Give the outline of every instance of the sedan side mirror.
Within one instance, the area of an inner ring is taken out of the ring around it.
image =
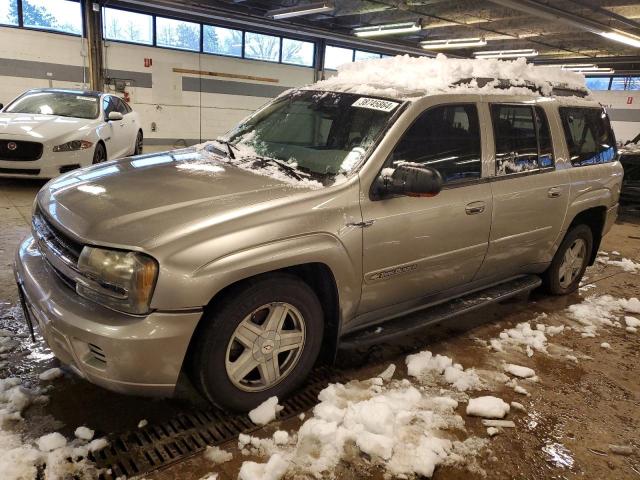
[[[115,111],[113,111],[108,114],[108,120],[111,121],[119,121],[123,119],[123,114],[119,112]]]
[[[414,163],[402,162],[391,172],[388,171],[392,169],[384,169],[376,181],[375,190],[377,196],[382,197],[393,195],[402,195],[416,197],[431,197],[436,195],[441,191],[443,183],[443,179],[440,173],[434,169],[420,164]]]

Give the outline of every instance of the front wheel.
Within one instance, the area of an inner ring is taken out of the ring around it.
[[[94,164],[102,163],[106,161],[107,157],[106,153],[106,149],[102,143],[98,143],[96,146],[92,162]]]
[[[314,365],[320,350],[324,327],[322,307],[317,297],[308,285],[293,275],[285,274],[270,274],[248,282],[230,292],[216,311],[203,317],[204,324],[199,331],[192,360],[192,378],[199,389],[211,402],[224,408],[240,411],[250,410],[272,396],[285,397],[303,382]]]
[[[571,293],[577,289],[589,262],[593,246],[593,237],[591,229],[585,225],[577,225],[568,232],[559,247],[548,270],[545,273],[543,278],[546,289],[551,293],[555,295],[565,295]]]
[[[142,154],[143,150],[143,135],[142,131],[138,131],[134,148],[134,151],[133,155],[138,155]]]

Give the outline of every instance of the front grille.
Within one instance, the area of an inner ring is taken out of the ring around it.
[[[40,169],[22,169],[4,168],[0,168],[0,174],[15,174],[28,175],[32,175],[36,176],[40,174]]]
[[[59,253],[71,260],[76,264],[82,250],[83,245],[73,239],[68,235],[62,232],[50,222],[45,217],[37,207],[32,217],[32,222],[34,233],[39,241],[47,244],[52,251]]]
[[[0,160],[19,161],[34,161],[41,158],[43,151],[43,144],[35,142],[11,140],[0,140]]]
[[[98,346],[90,343],[88,344],[90,353],[93,359],[94,360],[102,364],[106,364],[106,357],[103,350]]]

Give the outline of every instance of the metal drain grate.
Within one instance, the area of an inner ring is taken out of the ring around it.
[[[103,480],[113,480],[123,476],[130,477],[148,473],[186,459],[205,449],[207,445],[219,445],[235,438],[241,433],[249,433],[260,428],[253,424],[246,414],[235,414],[212,408],[206,411],[192,411],[181,413],[166,422],[111,436],[107,447],[93,454],[90,458],[97,466],[105,471],[99,478]],[[292,417],[314,406],[317,402],[317,394],[331,382],[338,382],[344,380],[328,368],[323,367],[316,370],[311,374],[305,387],[293,395],[282,404],[283,408],[278,417],[281,420]]]

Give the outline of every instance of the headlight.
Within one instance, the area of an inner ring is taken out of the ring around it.
[[[61,152],[74,151],[86,149],[90,148],[94,145],[92,142],[84,140],[74,140],[60,145],[54,146],[53,149],[54,152]]]
[[[112,250],[84,246],[78,261],[78,270],[88,279],[78,281],[76,288],[78,294],[110,308],[132,314],[143,314],[148,312],[151,299],[158,275],[158,264],[154,259],[144,254],[136,252]]]

